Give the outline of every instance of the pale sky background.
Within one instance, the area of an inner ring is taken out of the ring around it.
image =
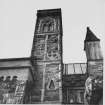
[[[84,41],[86,34],[86,28],[88,25],[93,32],[94,32],[97,37],[101,39],[101,44],[102,52],[104,47],[103,45],[105,32],[105,0],[0,0],[0,59],[5,58],[29,57],[31,53],[32,43],[34,34],[36,19],[36,13],[38,9],[46,9],[61,8],[62,10],[63,31],[63,62],[65,63],[82,62],[86,62],[86,56],[84,50],[83,51],[84,45]]]

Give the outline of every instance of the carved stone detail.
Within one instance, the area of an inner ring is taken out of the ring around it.
[[[50,60],[58,60],[59,58],[59,52],[58,45],[59,47],[58,39],[58,35],[48,35],[47,44],[47,58],[45,59]]]
[[[23,103],[23,99],[25,91],[26,83],[26,81],[18,80],[14,82],[12,81],[7,81],[9,82],[4,81],[0,82],[0,104],[19,104]]]
[[[60,30],[59,25],[60,27],[60,23],[58,18],[56,17],[50,17],[49,16],[42,18],[38,19],[36,27],[36,33],[41,33],[52,32],[56,32]]]
[[[33,48],[34,49],[33,54],[33,55],[35,58],[35,59],[39,60],[43,60],[44,58],[45,44],[45,36],[41,35],[35,35],[35,40]]]

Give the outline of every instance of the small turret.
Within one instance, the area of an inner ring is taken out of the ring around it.
[[[85,100],[85,104],[89,104],[94,105],[98,104],[102,99],[103,95],[102,92],[103,94],[103,81],[102,83],[103,79],[103,57],[101,53],[100,40],[100,39],[96,37],[94,33],[88,28],[90,27],[87,27],[87,31],[86,36],[84,43],[84,49],[86,53],[87,59],[87,76],[89,76],[86,81],[85,84],[85,96],[84,94]]]
[[[100,60],[98,59],[103,59],[101,52],[100,43],[100,39],[96,37],[94,33],[88,28],[90,27],[87,27],[87,31],[86,36],[84,43],[84,49],[86,52],[87,60],[98,60],[96,59]]]

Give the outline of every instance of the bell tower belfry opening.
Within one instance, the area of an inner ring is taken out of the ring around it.
[[[62,101],[62,67],[63,63],[62,58],[62,24],[61,9],[50,9],[48,10],[38,10],[37,13],[37,17],[35,29],[33,44],[31,56],[32,60],[32,63],[34,68],[33,73],[34,71],[35,82],[33,94],[34,99],[34,103],[61,103]]]

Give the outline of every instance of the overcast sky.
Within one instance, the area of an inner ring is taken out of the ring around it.
[[[38,9],[46,9],[61,8],[62,10],[63,31],[63,61],[64,63],[79,62],[86,62],[86,58],[85,53],[83,50],[84,46],[84,41],[86,34],[86,28],[88,25],[93,32],[94,32],[97,37],[101,39],[101,43],[102,51],[104,46],[103,45],[105,33],[105,1],[103,0],[0,0],[0,58],[5,58],[24,57],[29,57],[31,53],[32,43],[34,34],[36,19],[36,13]]]

